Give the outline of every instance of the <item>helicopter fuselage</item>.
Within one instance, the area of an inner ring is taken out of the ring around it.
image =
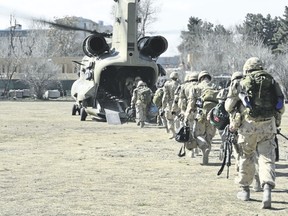
[[[130,105],[131,93],[127,88],[127,80],[133,80],[139,76],[150,88],[154,87],[159,75],[159,66],[155,61],[162,53],[166,51],[168,44],[166,39],[162,36],[144,37],[137,40],[137,28],[139,19],[137,15],[138,0],[122,0],[116,1],[117,7],[113,29],[112,44],[108,45],[104,37],[98,34],[88,36],[83,43],[83,50],[86,55],[83,59],[79,77],[74,83],[71,89],[71,93],[76,101],[77,106],[84,108],[87,113],[98,117],[105,118],[105,109],[113,110],[120,113],[124,113],[126,107]]]

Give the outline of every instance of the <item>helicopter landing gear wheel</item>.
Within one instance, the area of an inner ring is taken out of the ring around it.
[[[78,112],[80,116],[80,111],[77,105],[75,103],[72,108],[72,115],[76,115],[76,112]]]
[[[80,110],[80,119],[81,121],[85,121],[87,116],[87,112],[86,112],[85,108],[82,107]]]

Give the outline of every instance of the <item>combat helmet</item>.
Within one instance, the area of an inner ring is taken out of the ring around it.
[[[236,72],[234,72],[231,77],[231,82],[237,79],[241,79],[243,77],[243,73],[238,71]]]
[[[201,77],[202,78],[206,76],[209,77],[210,81],[212,79],[211,75],[206,71],[201,71],[198,76],[198,81],[201,81]]]
[[[189,73],[185,75],[184,82],[189,82],[190,80],[190,74]]]
[[[137,87],[144,86],[146,86],[146,83],[142,81],[140,81],[137,83]]]
[[[179,78],[179,74],[177,72],[173,72],[170,74],[170,78],[173,79],[178,79]]]
[[[263,70],[263,62],[257,57],[252,57],[248,59],[245,63],[243,67],[243,75],[247,75],[245,74],[253,71],[262,70]]]
[[[198,81],[198,73],[197,72],[193,72],[189,74],[189,81]]]

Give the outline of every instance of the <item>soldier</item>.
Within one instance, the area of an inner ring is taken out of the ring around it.
[[[164,113],[165,117],[167,120],[167,132],[171,132],[172,133],[172,137],[169,138],[171,139],[175,137],[175,125],[174,120],[175,116],[172,113],[172,106],[174,99],[175,94],[174,94],[176,89],[177,89],[180,84],[178,79],[179,77],[178,73],[176,72],[172,72],[170,75],[170,80],[166,81],[164,85],[164,93],[162,101],[162,106],[164,109]]]
[[[198,80],[198,72],[193,72],[188,74],[186,79],[187,79],[186,83],[181,85],[182,86],[179,95],[179,102],[178,102],[180,110],[180,114],[181,118],[184,118],[188,103],[190,98],[193,98],[193,89],[197,86]],[[197,144],[194,139],[191,139],[189,142],[185,143],[185,145],[186,149],[191,151],[191,157],[194,158],[197,151]],[[186,123],[185,121],[183,122],[188,124],[187,125],[191,128],[193,127],[195,112],[195,110],[194,110],[190,112],[186,119],[187,121]]]
[[[182,114],[184,114],[187,108],[188,99],[190,95],[193,92],[192,89],[193,88],[197,85],[198,81],[198,74],[197,72],[193,72],[188,74],[187,74],[185,78],[186,78],[186,82],[185,83],[181,85],[181,87],[179,95],[179,100],[178,104]]]
[[[198,76],[198,81],[199,83],[196,88],[193,89],[192,98],[189,99],[189,103],[185,115],[185,120],[188,121],[189,115],[193,112],[197,112],[194,117],[192,129],[193,136],[196,140],[198,146],[202,151],[202,164],[207,166],[209,159],[209,155],[211,148],[212,139],[215,135],[217,129],[209,123],[211,122],[207,119],[207,115],[209,112],[218,102],[216,97],[218,93],[214,88],[214,86],[211,81],[212,79],[211,75],[206,71],[201,71]]]
[[[230,81],[230,83],[228,83],[227,87],[220,90],[218,95],[217,96],[219,103],[223,104],[222,105],[221,108],[223,108],[225,113],[226,113],[225,111],[224,104],[228,94],[229,86],[234,85],[239,85],[239,83],[243,76],[243,73],[237,71],[232,74]],[[228,114],[227,116],[228,118],[226,122],[225,120],[225,124],[221,125],[221,129],[218,129],[221,139],[222,143],[220,147],[220,160],[222,160],[224,155],[224,143],[227,137],[224,133],[223,135],[224,129],[230,122],[230,118],[233,122],[233,115],[235,115],[235,110],[234,113],[233,112],[232,117],[229,116],[232,114]],[[214,119],[212,117],[210,120],[210,123],[213,123]],[[223,117],[227,115],[225,115],[221,114]],[[211,113],[212,116],[214,114],[212,113]],[[235,154],[237,154],[237,153],[236,151]],[[221,119],[224,120],[224,119],[225,118]],[[236,155],[236,159],[237,157],[237,155]],[[232,121],[231,124],[233,123]],[[236,166],[237,168],[237,163]],[[211,111],[213,111],[212,109]],[[209,115],[210,117],[210,113]],[[219,118],[218,119],[219,121]],[[215,123],[214,124],[215,126]]]
[[[134,84],[133,82],[134,90],[136,88],[139,81],[142,81],[142,78],[138,76],[134,78]]]
[[[239,85],[233,85],[229,88],[228,97],[225,103],[225,108],[229,113],[233,113],[236,109],[238,114],[234,118],[234,123],[230,125],[230,131],[238,130],[238,143],[240,147],[239,168],[238,176],[236,180],[242,190],[237,193],[237,198],[241,200],[246,201],[250,199],[250,191],[249,187],[252,183],[255,172],[255,155],[258,155],[259,174],[261,185],[264,188],[261,208],[271,208],[271,191],[275,186],[275,141],[276,127],[280,126],[281,121],[281,117],[284,112],[283,94],[278,84],[271,75],[264,70],[262,61],[256,57],[252,57],[247,60],[243,67],[243,78]]]
[[[164,92],[164,86],[163,88],[164,82],[162,84],[162,82],[156,87],[158,88],[155,93],[153,97],[153,103],[157,106],[158,110],[158,113],[156,121],[158,126],[164,126],[167,130],[167,121],[164,115],[164,109],[162,107],[162,103]]]
[[[134,89],[133,94],[131,101],[131,107],[136,109],[136,121],[138,126],[140,125],[142,129],[144,127],[146,119],[147,119],[147,109],[151,102],[153,93],[152,94],[152,90],[148,87],[147,86],[145,82],[141,81],[139,81],[136,88]]]
[[[221,125],[221,131],[220,129],[218,130],[222,141],[222,143],[220,147],[220,160],[224,160],[223,159],[225,153],[224,146],[224,142],[226,141],[227,137],[227,136],[224,129],[222,131],[222,128],[226,127],[226,125],[230,123],[233,126],[236,122],[236,125],[238,121],[236,116],[239,114],[238,110],[236,109],[231,113],[230,113],[226,122],[225,117],[226,116],[224,113],[226,111],[224,107],[223,106],[224,111],[215,119],[219,120],[216,122],[211,116],[210,123],[214,125],[216,124]],[[224,104],[227,98],[230,85],[234,87],[232,88],[238,87],[236,86],[240,84],[240,82],[243,77],[243,73],[238,71],[233,73],[231,77],[230,84],[225,88],[220,90],[219,94],[217,96],[219,103],[223,103]],[[258,170],[258,161],[257,159],[255,160],[256,164],[256,172],[255,172],[253,189],[256,193],[257,192],[261,191],[261,187],[259,179]],[[239,169],[238,163],[240,155],[239,152],[239,148],[235,147],[237,148],[233,148],[233,153],[236,160],[235,165],[236,170],[238,173]],[[220,120],[225,121],[222,125]],[[213,116],[213,113],[210,115]]]

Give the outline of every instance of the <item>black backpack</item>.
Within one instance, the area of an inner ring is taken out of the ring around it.
[[[225,109],[225,105],[224,107],[225,102],[220,102],[213,108],[212,109],[210,113],[210,123],[217,128],[217,129],[222,130],[229,124],[229,114]]]
[[[190,133],[190,127],[188,126],[183,126],[183,128],[182,126],[176,134],[175,139],[178,142],[182,142],[180,143],[187,142],[189,141]]]

